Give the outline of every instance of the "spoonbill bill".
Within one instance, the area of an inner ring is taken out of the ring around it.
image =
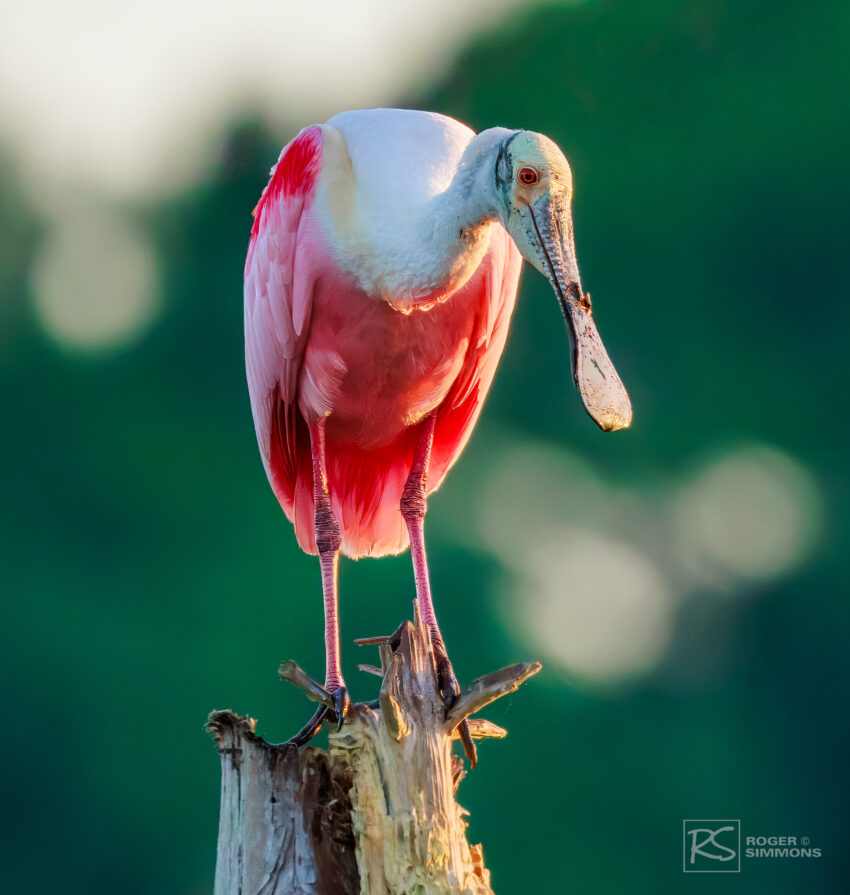
[[[570,166],[556,143],[539,133],[495,127],[478,133],[446,116],[421,111],[376,109],[339,113],[324,124],[306,127],[284,148],[255,209],[244,279],[246,367],[254,424],[266,474],[303,550],[319,556],[324,602],[327,691],[333,696],[335,712],[322,706],[292,741],[304,744],[327,719],[342,724],[349,702],[340,663],[337,582],[338,558],[395,555],[410,546],[419,613],[433,640],[438,685],[448,708],[459,692],[433,607],[423,531],[427,497],[439,487],[466,444],[480,414],[506,340],[523,258],[549,279],[571,334],[573,376],[587,412],[605,432],[630,425],[631,403],[598,335],[589,298],[581,287],[575,253],[571,207],[573,184]],[[467,757],[475,764],[474,747],[466,725],[460,731]]]

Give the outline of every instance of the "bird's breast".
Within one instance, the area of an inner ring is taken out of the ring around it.
[[[482,277],[474,272],[450,300],[406,309],[403,313],[363,288],[345,271],[329,262],[315,279],[310,330],[299,382],[299,405],[306,418],[326,417],[327,438],[339,444],[370,450],[391,443],[407,427],[416,423],[442,403],[464,364],[484,293]]]

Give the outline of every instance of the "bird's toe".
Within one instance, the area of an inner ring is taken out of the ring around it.
[[[437,655],[436,669],[437,683],[445,708],[447,712],[454,705],[460,692],[460,688],[451,664],[443,649],[443,655]],[[468,723],[465,719],[458,727],[459,736],[466,756],[469,760],[473,769],[477,763],[477,751],[470,732]]]
[[[314,737],[321,727],[323,722],[328,718],[330,711],[326,706],[322,705],[316,711],[304,727],[286,742],[290,744],[300,747],[304,745]]]
[[[342,728],[344,719],[350,708],[350,700],[348,690],[343,686],[333,690],[329,690],[334,702],[334,710],[337,721],[337,732]]]
[[[451,664],[447,658],[445,660],[437,662],[436,672],[437,678],[437,685],[443,700],[446,709],[451,708],[460,692],[459,686]]]

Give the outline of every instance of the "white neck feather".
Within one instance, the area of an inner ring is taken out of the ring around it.
[[[512,132],[499,128],[489,129],[471,138],[452,169],[432,170],[430,184],[404,182],[422,174],[414,168],[387,183],[385,175],[379,178],[364,168],[362,157],[350,160],[343,144],[326,125],[323,173],[317,200],[320,215],[329,226],[333,255],[342,268],[353,274],[366,292],[390,302],[395,308],[406,311],[443,301],[465,284],[480,263],[489,245],[491,228],[499,218],[499,203],[493,173],[500,142]]]

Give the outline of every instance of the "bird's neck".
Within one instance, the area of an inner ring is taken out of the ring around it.
[[[474,137],[463,156],[451,184],[423,207],[414,224],[414,239],[420,263],[398,294],[391,299],[393,305],[403,310],[429,307],[446,300],[466,284],[480,264],[489,246],[491,229],[499,220],[499,210],[493,175],[502,129],[492,129]]]
[[[320,214],[332,236],[333,253],[338,264],[355,277],[364,292],[387,301],[401,311],[425,310],[450,298],[471,278],[488,250],[491,230],[499,216],[493,173],[501,131],[486,131],[474,137],[465,149],[450,184],[424,201],[408,201],[403,185],[396,192],[359,191],[342,135],[326,128],[325,143],[326,171],[319,192]]]
[[[414,241],[419,262],[409,273],[410,279],[404,285],[404,290],[393,303],[400,307],[426,307],[446,300],[466,284],[481,262],[489,246],[491,229],[497,216],[487,203],[478,201],[476,194],[468,191],[464,182],[455,180],[451,187],[428,203],[414,224]]]

